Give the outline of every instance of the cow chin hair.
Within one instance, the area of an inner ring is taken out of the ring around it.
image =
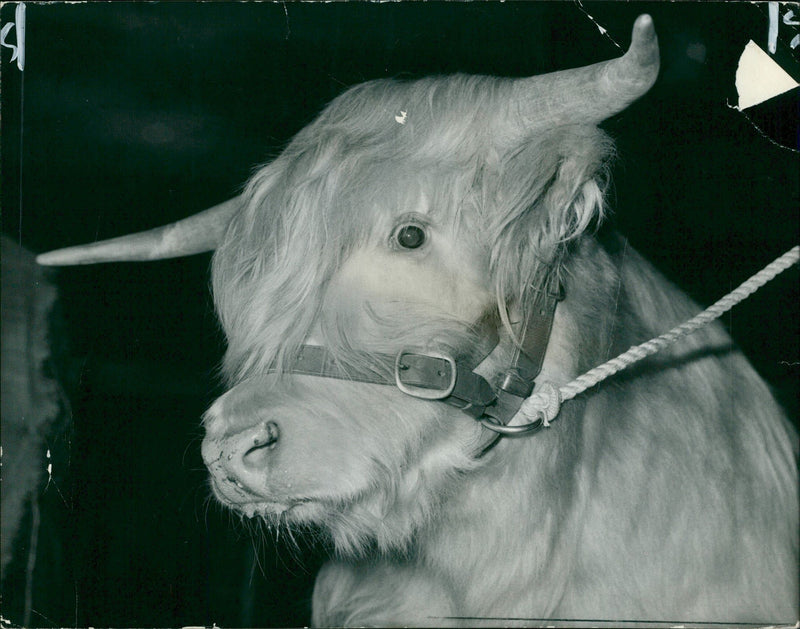
[[[313,507],[310,515],[300,509],[291,508],[278,512],[266,511],[257,515],[267,530],[279,535],[282,530],[286,538],[296,547],[295,535],[322,538],[319,531],[324,530],[329,538],[333,552],[338,558],[352,560],[371,558],[379,555],[408,558],[413,554],[416,533],[441,515],[441,506],[449,494],[447,487],[463,482],[463,476],[479,466],[479,461],[470,455],[467,443],[455,445],[450,439],[440,441],[435,447],[427,448],[419,460],[413,461],[409,458],[391,465],[375,456],[371,458],[371,484],[353,496],[325,499]]]
[[[463,482],[463,476],[478,466],[479,462],[469,454],[466,444],[456,444],[446,438],[433,447],[427,447],[419,461],[406,461],[390,467],[376,458],[372,459],[374,479],[369,488],[353,499],[326,514],[325,525],[331,535],[336,556],[348,559],[364,559],[379,554],[407,558],[412,554],[415,543],[415,534],[441,515],[441,506],[450,493],[447,488]]]

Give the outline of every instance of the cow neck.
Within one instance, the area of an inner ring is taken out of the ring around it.
[[[530,288],[528,294],[523,296],[523,316],[511,325],[511,331],[493,329],[484,331],[479,347],[473,349],[471,356],[457,357],[425,349],[407,348],[395,354],[360,352],[362,360],[345,365],[326,347],[307,344],[301,345],[293,360],[283,368],[272,367],[268,371],[330,378],[375,384],[396,386],[408,395],[425,400],[442,402],[457,408],[475,419],[482,420],[487,437],[476,452],[478,458],[489,451],[503,435],[492,430],[492,426],[505,426],[511,421],[523,403],[533,392],[536,378],[540,373],[550,336],[557,304],[565,297],[563,285],[550,278],[543,289]],[[488,380],[477,372],[486,363],[502,363],[502,356],[510,356],[506,367],[499,370]]]

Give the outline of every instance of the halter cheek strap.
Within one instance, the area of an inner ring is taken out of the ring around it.
[[[514,346],[511,362],[504,372],[498,374],[496,386],[499,413],[489,409],[482,421],[484,426],[501,434],[510,435],[517,434],[516,430],[502,430],[514,416],[522,404],[533,392],[536,378],[541,371],[549,341],[557,304],[565,298],[564,284],[559,283],[553,288],[548,288],[538,292],[527,309],[525,320],[511,327],[518,341],[510,341]],[[540,426],[530,430],[537,431]]]
[[[496,386],[496,403],[486,408],[483,417],[478,418],[482,425],[493,434],[484,444],[476,456],[481,457],[494,447],[502,436],[515,436],[537,432],[545,425],[541,420],[528,425],[523,429],[507,425],[519,410],[522,404],[534,391],[535,381],[541,370],[551,334],[557,304],[565,298],[565,291],[562,283],[547,282],[547,287],[536,294],[530,307],[526,308],[526,319],[517,324],[518,329],[511,325],[518,342],[509,341],[514,345],[511,362],[504,372],[498,374]]]

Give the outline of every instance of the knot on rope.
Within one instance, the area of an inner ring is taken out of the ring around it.
[[[543,426],[549,427],[551,421],[556,418],[560,410],[562,399],[561,394],[558,388],[549,382],[543,382],[534,393],[523,402],[519,410],[520,413],[529,420],[541,419]]]

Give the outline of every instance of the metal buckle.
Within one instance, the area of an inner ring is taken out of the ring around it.
[[[530,396],[534,388],[534,381],[525,379],[519,372],[519,368],[511,368],[499,375],[499,383],[496,388],[518,397],[526,398]]]
[[[558,282],[558,283],[554,290],[549,290],[548,294],[558,302],[565,300],[565,288],[563,282]]]
[[[428,400],[439,400],[449,397],[452,393],[455,387],[457,375],[457,370],[455,360],[449,356],[438,352],[424,351],[402,350],[396,356],[394,372],[396,385],[403,392],[413,397]],[[402,363],[403,356],[413,355],[436,359],[444,360],[449,365],[450,371],[450,379],[448,385],[442,389],[431,389],[419,386],[406,384],[402,380],[400,373],[410,368]]]

